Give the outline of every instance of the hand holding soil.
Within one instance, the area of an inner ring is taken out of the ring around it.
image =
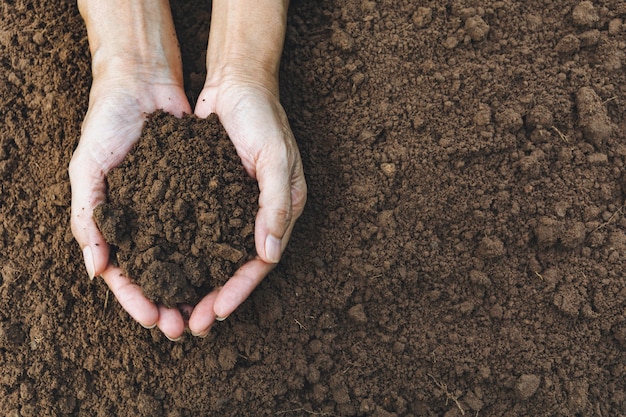
[[[206,117],[212,112],[216,112],[234,144],[247,172],[258,181],[260,193],[258,202],[259,206],[255,227],[255,241],[258,258],[250,261],[233,276],[216,299],[207,298],[197,305],[189,321],[190,330],[198,334],[206,334],[211,323],[205,311],[212,311],[219,317],[227,317],[242,303],[279,260],[286,246],[296,221],[304,209],[307,192],[299,151],[284,111],[278,100],[278,94],[243,82],[233,83],[220,83],[220,88],[205,88],[200,95],[195,112],[200,117]]]
[[[114,292],[133,313],[151,314],[168,337],[177,338],[185,324],[177,309],[160,308],[145,298],[133,279],[118,276],[106,255],[100,269],[101,235],[91,220],[92,203],[104,192],[111,157],[128,158],[117,146],[137,142],[147,113],[162,108],[182,117],[182,107],[218,113],[242,159],[255,161],[250,145],[271,148],[287,174],[297,173],[291,148],[265,138],[267,131],[281,131],[274,116],[259,120],[253,114],[279,115],[275,84],[262,69],[246,78],[205,79],[206,36],[213,6],[243,4],[250,10],[243,17],[264,16],[265,27],[231,32],[262,37],[274,21],[255,9],[267,6],[267,0],[176,0],[171,2],[184,68],[184,84],[163,84],[168,75],[140,67],[127,55],[123,61],[93,43],[94,79],[89,76],[91,63],[84,26],[74,2],[2,1],[0,27],[0,416],[213,416],[234,417],[330,415],[343,416],[626,416],[626,1],[556,1],[470,0],[438,2],[292,1],[281,73],[281,99],[302,152],[313,205],[294,228],[280,265],[225,322],[216,324],[206,339],[187,336],[179,343],[169,343],[159,329],[144,331],[114,298]],[[258,271],[272,267],[255,258],[235,272],[238,293],[230,283],[195,306],[194,316],[207,321],[260,280]],[[168,0],[78,0],[102,8],[113,5],[123,13],[90,19],[102,25],[114,19],[107,41],[133,39],[120,29],[142,29],[127,6],[160,5]],[[71,194],[66,169],[79,138],[83,137],[72,166],[72,190],[80,218],[73,220],[80,248],[69,232]],[[87,246],[106,280],[88,280],[80,250]],[[239,123],[227,123],[236,112],[246,124],[255,120],[252,139],[238,137]],[[162,50],[134,42],[130,54]],[[252,66],[260,55],[239,50]],[[222,64],[211,55],[211,74]],[[189,323],[196,333],[203,330],[194,318]],[[90,22],[89,41],[98,41]]]
[[[159,111],[149,116],[139,141],[125,160],[108,175],[108,202],[97,206],[94,212],[96,222],[106,241],[114,248],[115,261],[122,268],[126,275],[138,283],[146,297],[156,304],[171,308],[184,304],[194,305],[212,289],[222,286],[243,263],[254,256],[254,219],[257,208],[258,191],[254,180],[246,174],[231,142],[214,114],[203,120],[189,115],[181,119]]]
[[[146,297],[139,286],[123,273],[122,269],[109,263],[109,247],[95,224],[92,214],[96,206],[105,202],[105,175],[122,161],[138,138],[146,115],[160,109],[178,116],[191,111],[183,91],[180,56],[168,2],[139,1],[131,7],[127,2],[99,3],[86,0],[78,3],[81,13],[86,23],[92,56],[94,80],[80,142],[70,164],[70,179],[72,186],[72,230],[82,250],[89,277],[102,276],[124,309],[145,327],[158,326],[169,339],[178,339],[185,329],[185,321],[178,309],[155,304]],[[211,36],[207,53],[208,71],[205,87],[199,99],[196,114],[203,118],[214,112],[222,121],[248,174],[259,182],[259,208],[254,231],[257,257],[242,265],[224,285],[208,294],[190,312],[189,327],[193,334],[206,335],[217,317],[225,318],[239,306],[280,259],[296,220],[302,212],[306,197],[306,188],[299,153],[284,111],[278,100],[278,69],[285,31],[287,2],[258,2],[255,13],[249,13],[249,5],[232,2],[216,2],[213,7]],[[153,275],[162,270],[173,271],[177,261],[190,276],[193,267],[174,253],[164,255],[156,248],[150,255],[167,265],[147,264]],[[188,295],[194,297],[184,284],[180,294],[168,299],[167,304],[177,303]],[[174,233],[174,240],[185,240]],[[194,276],[192,284],[200,281]],[[107,207],[114,212],[119,208]]]

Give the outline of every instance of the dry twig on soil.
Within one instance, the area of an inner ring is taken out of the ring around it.
[[[443,391],[445,396],[446,396],[446,404],[447,406],[449,400],[452,400],[460,411],[461,415],[465,415],[465,411],[461,405],[458,399],[458,397],[449,392],[448,388],[446,384],[438,380],[431,374],[427,374],[433,381],[437,387]]]

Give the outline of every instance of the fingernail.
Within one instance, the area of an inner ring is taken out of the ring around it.
[[[95,276],[95,266],[93,258],[92,250],[91,250],[90,246],[86,246],[83,250],[83,255],[86,268],[90,279],[93,280]]]
[[[225,320],[228,316],[224,317],[223,317],[216,316],[215,319],[216,321],[220,321],[221,322]]]
[[[170,338],[169,336],[165,335],[167,338],[169,340],[173,342],[177,342],[181,340],[182,339],[182,335],[177,338]]]
[[[280,259],[281,255],[281,240],[270,234],[266,237],[265,244],[265,253],[267,258],[269,262],[274,263],[278,263]]]
[[[209,332],[207,329],[206,331],[199,333],[191,332],[194,337],[205,338],[208,336]]]
[[[139,323],[143,328],[144,326],[144,328],[149,330],[154,328],[155,326],[156,328],[156,323],[153,324],[149,326],[142,324],[144,323]]]

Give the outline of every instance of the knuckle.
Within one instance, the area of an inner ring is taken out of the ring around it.
[[[291,223],[292,215],[292,211],[291,209],[281,208],[277,208],[273,210],[272,214],[274,218],[281,227],[285,227]]]

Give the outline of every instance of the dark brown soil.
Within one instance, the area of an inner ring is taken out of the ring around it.
[[[113,246],[113,258],[131,278],[135,277],[147,297],[153,301],[170,307],[185,303],[194,304],[216,286],[223,285],[244,262],[254,255],[254,222],[257,209],[258,189],[254,180],[247,175],[231,141],[215,115],[203,120],[190,115],[180,119],[161,111],[149,116],[139,141],[121,165],[111,171],[108,177],[108,202],[95,208],[94,217],[106,241]]]
[[[233,315],[215,326],[207,339],[187,337],[174,344],[156,330],[141,329],[116,303],[101,280],[88,280],[79,249],[69,230],[70,192],[66,168],[78,140],[90,86],[90,63],[84,27],[73,2],[19,0],[0,2],[0,410],[7,416],[85,415],[190,416],[203,415],[246,416],[626,416],[626,177],[623,170],[626,162],[626,5],[620,0],[439,1],[293,0],[281,73],[281,96],[302,153],[309,189],[308,203],[281,263]],[[208,2],[180,0],[172,4],[184,58],[186,89],[192,103],[201,89],[210,10]]]

